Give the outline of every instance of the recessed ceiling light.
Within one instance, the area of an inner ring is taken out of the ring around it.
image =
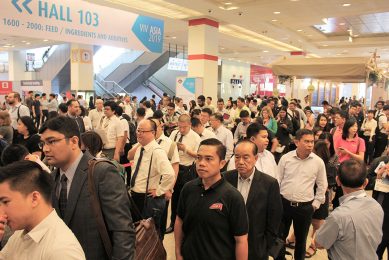
[[[11,46],[4,45],[3,47],[5,48],[9,48]]]
[[[25,43],[27,42],[24,40],[20,42]]]
[[[352,5],[348,3],[347,3],[342,4],[343,7],[348,7]]]
[[[276,12],[272,12],[275,14],[277,14],[275,15],[282,13],[278,11],[274,11]]]
[[[173,39],[174,39],[178,38],[175,36],[170,37]]]
[[[219,49],[223,50],[226,48],[222,47]]]
[[[344,26],[346,24],[343,22],[338,24],[341,26]]]
[[[314,36],[311,34],[306,35],[309,37],[310,37]]]
[[[328,47],[330,45],[325,44],[321,45],[324,47]]]
[[[267,50],[262,51],[265,53],[266,53],[270,52]]]
[[[47,39],[42,40],[45,42],[50,41]]]
[[[289,0],[292,2],[298,2],[300,0]]]
[[[270,21],[274,22],[277,22],[279,20],[276,19],[274,19]]]
[[[360,35],[357,34],[353,35],[353,37],[360,37],[358,36]]]
[[[30,42],[26,42],[26,45],[30,45],[31,43]]]
[[[301,29],[296,30],[299,32],[300,32],[304,31]]]

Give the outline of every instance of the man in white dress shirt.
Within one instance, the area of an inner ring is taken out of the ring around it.
[[[39,259],[58,259],[81,260],[86,259],[80,243],[72,232],[61,219],[51,205],[51,194],[53,183],[51,176],[42,170],[41,166],[34,162],[28,161],[19,161],[1,168],[0,172],[0,209],[2,214],[0,217],[0,239],[3,238],[5,224],[7,224],[14,233],[0,253],[0,259],[16,259],[20,260]]]
[[[266,149],[269,143],[268,134],[268,130],[264,125],[257,123],[252,123],[247,129],[247,139],[255,143],[258,149],[258,157],[255,164],[256,169],[271,176],[272,177],[277,179],[278,174],[277,173],[277,165],[274,157],[272,153]],[[231,159],[227,168],[227,170],[235,170],[235,159],[234,155]]]
[[[280,192],[282,197],[284,213],[282,221],[283,225],[282,235],[285,240],[288,235],[292,220],[296,240],[295,244],[294,259],[299,260],[304,260],[306,251],[306,242],[309,229],[314,211],[318,209],[320,205],[325,202],[325,193],[328,187],[325,166],[323,160],[312,152],[314,145],[314,136],[312,131],[307,129],[301,129],[296,132],[295,142],[297,149],[290,152],[281,157],[278,167],[278,180],[280,184]],[[285,247],[282,251],[277,259],[285,259]],[[316,192],[313,191],[316,184]]]
[[[155,140],[155,136],[157,129],[156,123],[150,119],[147,119],[140,122],[137,129],[137,138],[140,145],[137,149],[134,158],[135,165],[132,168],[132,175],[130,183],[131,195],[136,205],[145,218],[153,217],[158,231],[160,230],[161,218],[166,206],[165,198],[165,194],[170,191],[170,193],[175,181],[175,173],[171,164],[168,159],[166,153]],[[134,216],[134,221],[138,221],[137,216]]]
[[[212,138],[216,138],[216,136],[213,132],[208,129],[204,127],[199,118],[192,118],[191,121],[192,130],[198,134],[200,136],[201,140],[201,141]]]
[[[96,129],[99,124],[101,119],[104,115],[103,105],[104,103],[102,99],[97,99],[95,103],[96,108],[91,110],[89,113],[89,117],[91,120],[93,129]]]
[[[178,146],[180,160],[179,171],[175,185],[172,200],[171,211],[172,209],[170,227],[166,231],[166,233],[170,233],[174,231],[174,225],[176,217],[176,212],[181,191],[184,185],[188,182],[194,178],[192,169],[192,165],[197,157],[197,151],[200,144],[201,140],[198,134],[191,130],[191,119],[189,115],[185,114],[179,117],[178,122],[178,130],[173,131],[171,135],[170,134],[170,139],[177,143],[177,148]]]
[[[210,119],[210,123],[214,133],[215,133],[217,139],[223,143],[227,150],[225,160],[228,161],[232,157],[233,153],[234,145],[234,141],[233,137],[232,132],[223,125],[223,115],[219,113],[216,113],[212,115]]]

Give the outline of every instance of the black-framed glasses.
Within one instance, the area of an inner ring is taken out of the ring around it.
[[[155,130],[141,130],[137,129],[136,131],[139,135],[139,133],[143,134],[148,132],[152,132]]]
[[[38,144],[39,148],[42,149],[43,149],[45,145],[49,146],[50,147],[54,146],[57,143],[63,140],[68,139],[67,137],[63,137],[65,138],[54,139],[50,139],[46,141],[40,141]]]

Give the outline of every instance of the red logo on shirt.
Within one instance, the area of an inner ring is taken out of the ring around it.
[[[210,209],[216,209],[222,211],[223,205],[222,203],[216,203],[212,204],[209,208]]]

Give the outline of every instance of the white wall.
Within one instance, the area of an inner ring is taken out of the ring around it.
[[[221,81],[221,89],[220,94],[222,99],[227,100],[231,96],[234,100],[238,97],[250,94],[250,64],[236,62],[223,60],[222,65],[221,74],[222,72]],[[242,88],[232,88],[230,81],[233,77],[234,74],[236,78],[240,78],[240,75],[242,75],[243,82],[242,84]]]
[[[8,79],[8,73],[0,73],[0,80],[5,81],[9,80]]]

